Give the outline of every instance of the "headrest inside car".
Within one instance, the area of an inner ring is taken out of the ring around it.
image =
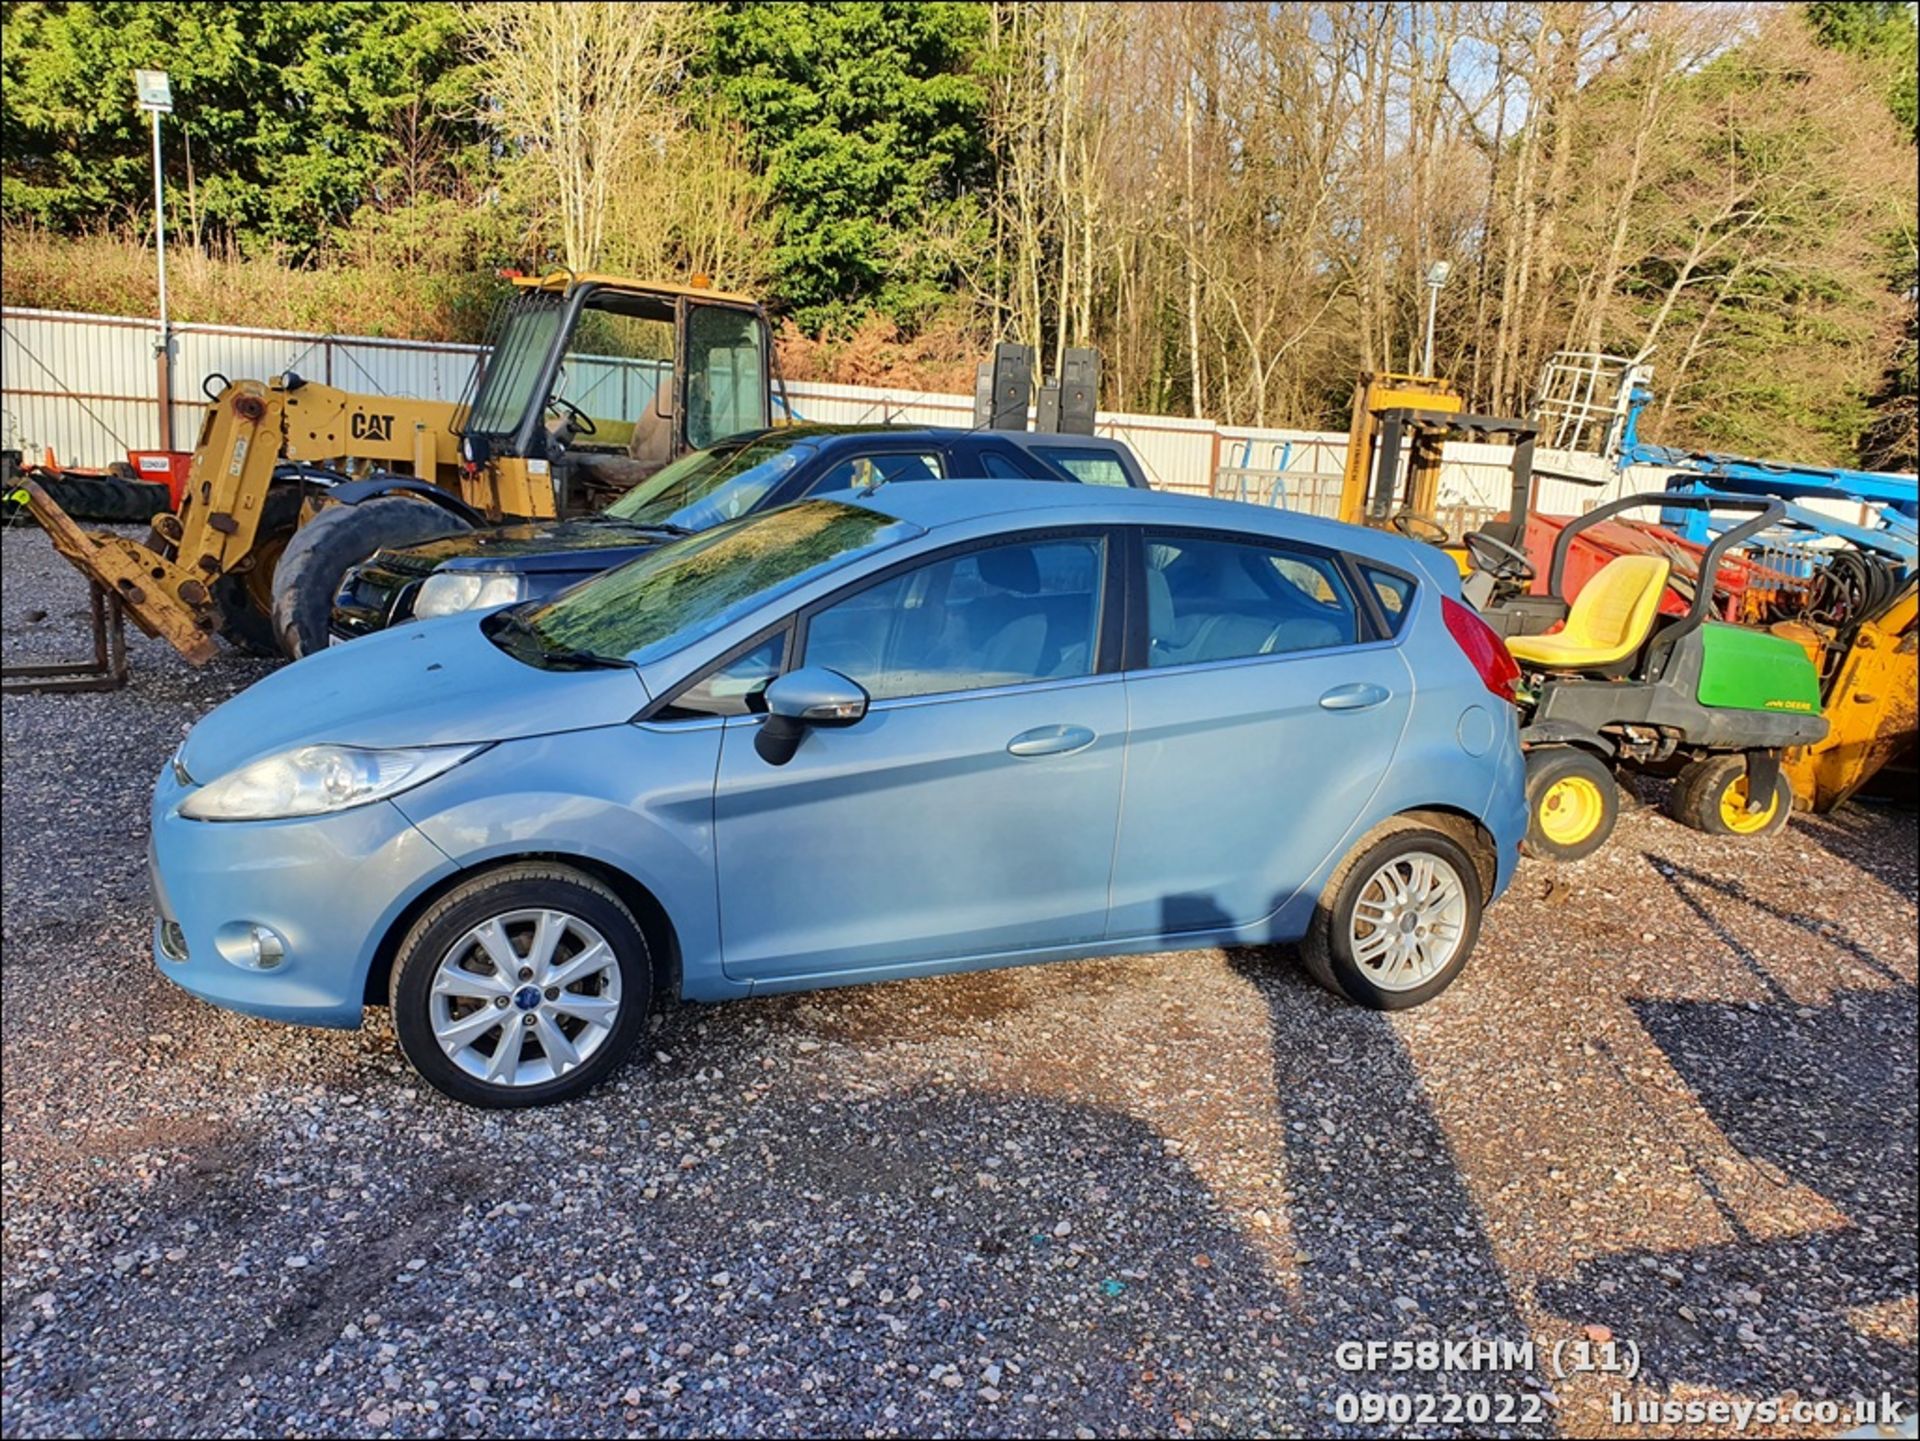
[[[1037,564],[1032,549],[1023,545],[990,548],[979,553],[978,566],[982,580],[999,588],[1021,594],[1036,594],[1040,585]]]

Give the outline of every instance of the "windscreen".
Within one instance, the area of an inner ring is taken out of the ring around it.
[[[507,297],[498,308],[490,329],[489,350],[462,432],[492,436],[511,436],[517,432],[530,406],[545,402],[542,379],[545,362],[563,325],[566,302],[560,295],[539,291],[527,291]]]
[[[638,666],[676,651],[746,614],[810,576],[920,533],[916,526],[867,508],[817,499],[773,510],[678,540],[572,588],[548,603],[510,612],[516,628],[548,651],[627,659]]]
[[[604,512],[609,516],[642,524],[667,525],[698,531],[744,515],[757,508],[794,469],[818,450],[815,444],[775,434],[743,443],[726,443],[683,456],[624,495]]]

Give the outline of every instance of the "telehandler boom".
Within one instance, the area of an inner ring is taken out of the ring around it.
[[[216,634],[255,652],[300,655],[325,643],[325,614],[345,570],[380,549],[504,519],[540,519],[592,509],[686,451],[771,422],[772,341],[763,308],[746,296],[607,275],[561,273],[539,278],[516,277],[495,318],[468,394],[460,403],[353,393],[287,373],[267,380],[208,378],[208,401],[179,510],[157,516],[147,539],[77,526],[41,487],[27,486],[30,506],[60,553],[112,596],[144,631],[168,642],[196,666],[216,655]]]

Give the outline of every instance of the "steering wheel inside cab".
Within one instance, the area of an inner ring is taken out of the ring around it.
[[[1410,511],[1402,511],[1392,517],[1389,523],[1394,530],[1407,538],[1438,546],[1444,546],[1450,537],[1446,527],[1429,517]]]
[[[1466,536],[1465,545],[1476,569],[1500,581],[1527,583],[1535,578],[1535,568],[1526,553],[1515,546],[1485,531],[1475,531]]]
[[[573,437],[593,436],[597,429],[594,419],[578,406],[556,394],[548,398],[547,408],[561,418]]]

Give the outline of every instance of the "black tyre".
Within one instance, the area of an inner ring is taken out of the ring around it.
[[[210,588],[221,634],[235,646],[254,655],[275,656],[281,654],[272,616],[273,588],[278,566],[298,527],[302,498],[299,485],[270,485],[250,550],[235,569],[218,578]]]
[[[1397,819],[1371,833],[1330,877],[1299,950],[1308,972],[1326,989],[1373,1010],[1401,1010],[1420,1005],[1444,991],[1461,974],[1476,941],[1483,904],[1481,874],[1464,848],[1452,836],[1416,819]]]
[[[382,548],[404,546],[439,538],[468,528],[463,520],[428,500],[386,496],[348,505],[331,505],[297,531],[282,553],[273,583],[272,616],[275,636],[284,654],[296,658],[327,647],[329,615],[346,572]]]
[[[1710,835],[1755,837],[1772,834],[1784,828],[1793,810],[1793,792],[1784,771],[1777,776],[1772,804],[1764,811],[1748,810],[1748,777],[1745,756],[1738,754],[1720,754],[1690,763],[1680,772],[1668,800],[1669,815],[1682,823]]]
[[[523,1108],[563,1101],[591,1089],[620,1064],[641,1031],[651,1000],[651,961],[642,928],[613,891],[583,873],[558,863],[532,862],[502,866],[453,889],[411,926],[396,955],[388,993],[401,1052],[430,1084],[458,1102],[487,1108]]]
[[[74,520],[110,523],[143,524],[169,509],[169,494],[165,486],[117,476],[62,476],[45,482],[48,493],[67,515]]]
[[[1605,844],[1617,822],[1620,800],[1618,785],[1610,768],[1592,753],[1575,747],[1558,745],[1533,748],[1526,755],[1526,790],[1529,823],[1521,849],[1530,856],[1569,863],[1591,854]]]

